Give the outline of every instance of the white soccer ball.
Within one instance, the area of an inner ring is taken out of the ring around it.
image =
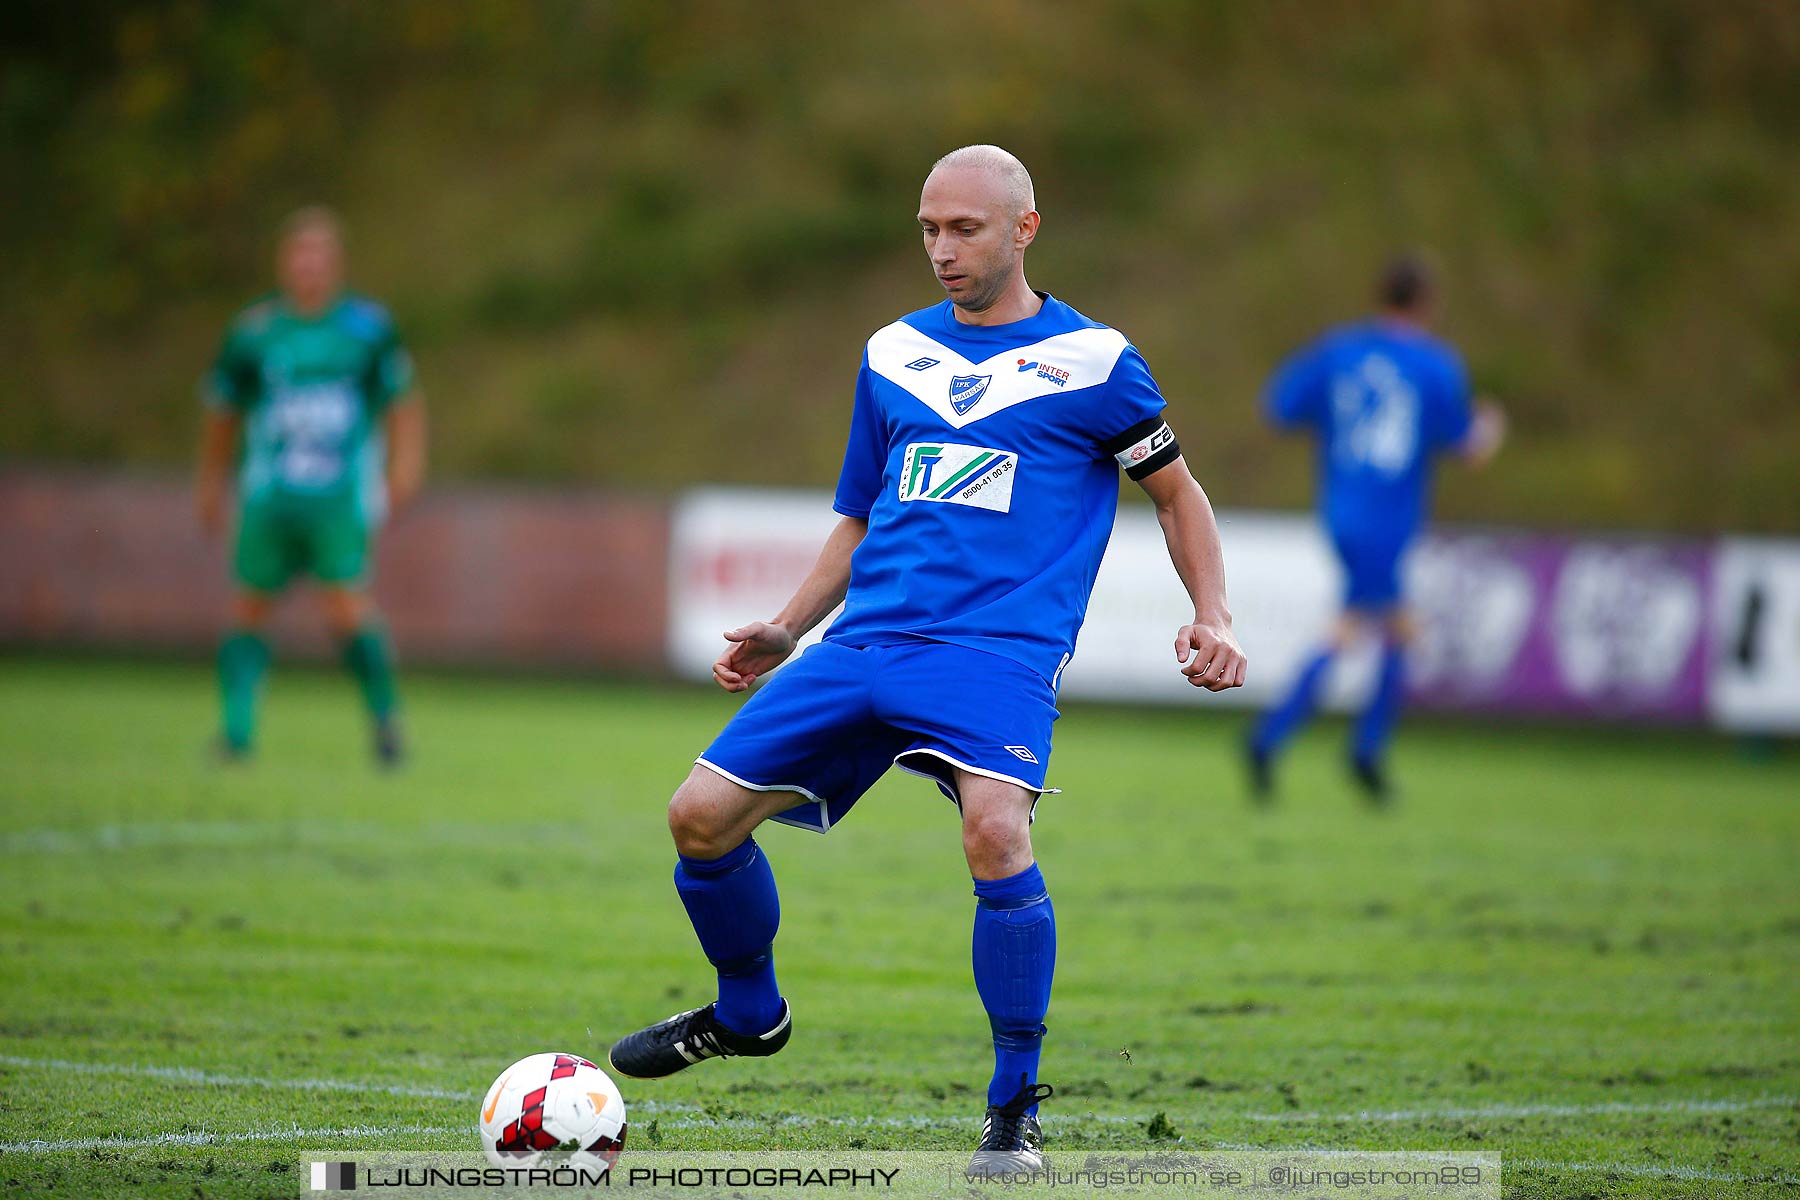
[[[619,1089],[602,1069],[579,1055],[540,1052],[520,1060],[500,1074],[483,1099],[478,1117],[483,1147],[489,1161],[500,1167],[531,1167],[548,1153],[567,1152],[567,1159],[558,1156],[558,1163],[603,1170],[611,1167],[626,1139],[626,1108]]]

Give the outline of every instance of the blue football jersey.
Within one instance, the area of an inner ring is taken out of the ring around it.
[[[996,327],[959,324],[948,301],[905,317],[871,336],[859,374],[848,444],[833,507],[840,513],[869,520],[868,532],[853,557],[845,609],[825,639],[858,647],[918,638],[967,646],[1019,661],[1053,683],[1071,654],[1114,522],[1121,465],[1139,479],[1177,457],[1173,438],[1162,418],[1163,399],[1142,357],[1123,335],[1044,295],[1041,311],[1029,319]]]
[[[1278,426],[1311,428],[1318,440],[1319,508],[1333,533],[1356,540],[1397,544],[1411,537],[1426,519],[1433,455],[1466,441],[1473,418],[1466,373],[1459,356],[1449,345],[1421,330],[1393,322],[1370,320],[1333,329],[1289,358],[1271,380],[1264,403],[1267,414]]]

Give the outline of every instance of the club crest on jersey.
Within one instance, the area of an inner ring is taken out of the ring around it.
[[[981,376],[952,376],[949,387],[949,400],[953,410],[959,416],[966,415],[981,399],[987,391],[992,379],[992,374]]]
[[[898,498],[903,502],[920,501],[961,505],[1009,513],[1013,483],[1018,465],[1018,455],[1004,450],[939,442],[909,444],[904,452]]]

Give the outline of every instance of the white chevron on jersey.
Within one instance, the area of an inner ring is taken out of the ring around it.
[[[959,429],[1012,406],[1046,395],[1105,384],[1128,343],[1124,335],[1108,327],[1080,329],[998,352],[976,363],[903,322],[896,322],[874,333],[866,347],[871,370],[906,391],[930,408],[952,428]],[[950,403],[953,377],[990,377],[978,400],[961,414]],[[1048,375],[1035,369],[1041,363],[1067,376]],[[1031,367],[1022,371],[1018,365],[1021,359]],[[928,363],[917,369],[908,364]]]

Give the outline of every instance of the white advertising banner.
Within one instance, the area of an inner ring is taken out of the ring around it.
[[[1337,568],[1311,520],[1303,516],[1253,513],[1220,513],[1236,628],[1252,664],[1247,687],[1218,695],[1194,688],[1179,675],[1173,645],[1177,629],[1190,618],[1191,605],[1169,560],[1160,526],[1149,509],[1134,505],[1121,511],[1073,661],[1064,672],[1060,695],[1160,703],[1264,703],[1317,641],[1331,620],[1339,587]],[[676,506],[671,535],[668,644],[671,666],[686,678],[709,679],[711,664],[725,646],[722,631],[776,614],[811,567],[836,520],[829,493],[708,487],[687,493]],[[1333,692],[1340,699],[1359,694],[1372,668],[1372,658],[1348,659],[1336,673]],[[803,646],[819,640],[830,619],[804,639]]]
[[[1710,541],[1448,527],[1426,536],[1404,568],[1419,635],[1409,662],[1409,702],[1428,708],[1563,718],[1714,724],[1743,731],[1800,732],[1800,541],[1739,538]],[[1235,630],[1251,662],[1246,687],[1217,695],[1193,688],[1178,673],[1172,642],[1192,611],[1149,508],[1122,506],[1072,661],[1061,675],[1061,696],[1210,707],[1268,704],[1321,643],[1337,613],[1342,581],[1336,559],[1310,514],[1219,512]],[[825,492],[719,488],[688,493],[676,507],[671,548],[669,655],[677,673],[707,679],[728,628],[774,615],[806,574],[837,517]],[[1328,680],[1327,705],[1341,710],[1361,703],[1372,683],[1377,648],[1366,644],[1337,660]]]
[[[1714,625],[1717,632],[1708,707],[1715,725],[1747,732],[1791,733],[1800,731],[1800,540],[1726,538],[1721,542],[1715,568]]]
[[[826,539],[840,518],[832,509],[829,493],[738,488],[710,488],[689,491],[676,504],[671,525],[668,648],[670,666],[682,677],[710,679],[712,664],[727,645],[722,632],[774,616],[813,566]],[[830,617],[803,639],[802,647],[817,642],[829,624]]]
[[[1177,630],[1192,617],[1192,605],[1170,561],[1160,524],[1148,507],[1123,506],[1099,575],[1075,656],[1065,671],[1061,695],[1139,702],[1256,705],[1268,703],[1318,645],[1332,623],[1341,586],[1339,569],[1314,521],[1303,515],[1226,511],[1218,512],[1234,628],[1250,663],[1244,688],[1214,694],[1193,687],[1179,674],[1173,646]],[[1331,674],[1327,703],[1339,708],[1363,693],[1373,673],[1374,655],[1367,652],[1347,655]]]

